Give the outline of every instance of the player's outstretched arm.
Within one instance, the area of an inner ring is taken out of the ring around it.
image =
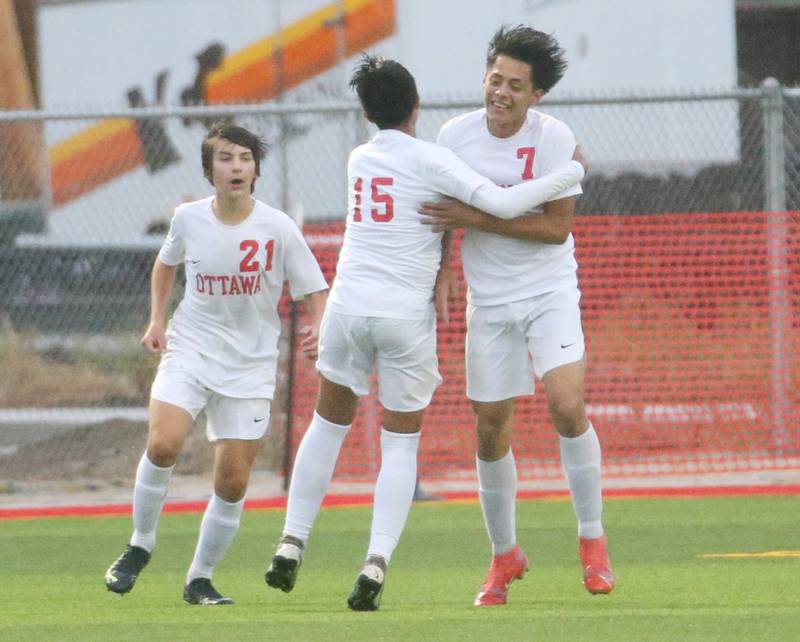
[[[560,244],[565,241],[571,230],[575,207],[575,199],[570,197],[545,202],[543,214],[527,214],[508,219],[499,218],[483,210],[452,199],[424,203],[418,210],[424,215],[423,223],[431,226],[433,231],[440,232],[462,228],[470,228],[505,236],[551,244]],[[550,198],[557,195],[563,182],[573,180],[569,163],[546,177],[527,182],[503,191],[512,192],[522,187],[538,186],[536,193],[540,195],[548,194]],[[576,146],[572,159],[588,171],[588,163],[580,146]]]
[[[549,244],[563,244],[570,233],[575,212],[575,197],[565,197],[545,204],[543,212],[507,219],[500,219],[461,202],[450,199],[424,204],[419,210],[424,216],[422,222],[437,232],[461,228],[470,228],[503,236]]]
[[[579,161],[571,160],[542,178],[528,181],[506,188],[501,188],[487,179],[473,194],[468,204],[472,205],[478,209],[503,219],[507,219],[522,215],[531,209],[551,200],[578,183],[583,177],[585,173],[584,167]]]
[[[300,350],[303,357],[312,361],[316,360],[318,355],[318,347],[319,331],[326,304],[328,291],[323,290],[306,295],[304,302],[305,309],[311,320],[310,324],[300,330],[301,341],[300,346]]]
[[[150,321],[147,329],[140,342],[151,353],[163,352],[166,348],[166,316],[168,303],[176,277],[177,267],[166,264],[157,258],[154,264],[151,277],[151,308]]]

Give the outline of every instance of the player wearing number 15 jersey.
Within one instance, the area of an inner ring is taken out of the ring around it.
[[[294,298],[308,297],[313,326],[300,348],[314,359],[327,285],[319,267],[295,223],[287,216],[250,196],[264,154],[262,142],[249,131],[229,124],[214,124],[201,146],[204,172],[215,189],[215,196],[179,206],[153,269],[151,322],[141,342],[149,351],[163,354],[151,391],[148,444],[138,466],[133,499],[133,534],[123,554],[108,570],[104,579],[109,590],[122,594],[130,591],[155,548],[157,521],[163,505],[171,472],[193,419],[204,409],[208,439],[215,444],[214,492],[203,517],[194,558],[186,576],[183,597],[190,604],[230,604],[233,600],[218,593],[211,583],[213,570],[223,557],[238,529],[251,468],[270,420],[270,402],[275,385],[280,320],[277,308],[285,279]],[[180,262],[185,265],[186,291],[169,325],[165,328],[166,308]]]
[[[288,592],[293,588],[303,549],[333,473],[341,444],[356,414],[358,397],[368,394],[370,373],[376,369],[380,403],[383,407],[381,438],[381,463],[375,490],[372,529],[365,563],[347,600],[353,610],[377,610],[387,567],[405,525],[416,483],[416,463],[422,417],[440,380],[436,351],[434,289],[442,260],[442,237],[422,224],[418,209],[421,202],[443,195],[469,202],[503,217],[515,216],[577,183],[583,175],[583,165],[568,158],[553,176],[505,190],[472,170],[447,149],[414,138],[419,99],[412,75],[396,61],[365,56],[352,79],[367,118],[380,128],[372,140],[351,152],[348,166],[349,198],[345,237],[320,333],[320,355],[316,365],[321,377],[321,391],[315,415],[299,446],[292,477],[283,537],[265,577],[268,584]],[[444,300],[440,314],[447,310]]]

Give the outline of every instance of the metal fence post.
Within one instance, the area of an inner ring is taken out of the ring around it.
[[[783,88],[775,78],[767,78],[762,84],[762,101],[764,132],[765,183],[765,208],[767,212],[767,258],[769,289],[769,303],[771,366],[770,378],[773,443],[778,452],[783,451],[788,443],[787,420],[790,407],[789,390],[790,361],[787,340],[787,324],[790,311],[787,252],[786,176],[785,167],[783,97]]]
[[[298,316],[297,303],[293,300],[289,301],[289,310],[287,378],[286,382],[287,388],[285,397],[286,405],[286,415],[285,446],[283,462],[283,490],[288,493],[293,460],[291,454],[294,418],[294,394],[296,334],[298,329]],[[282,210],[288,213],[290,209],[290,179],[288,145],[289,125],[286,111],[279,115],[281,171],[281,198]]]
[[[279,141],[281,210],[286,213],[290,213],[290,181],[288,141],[289,131],[288,112],[285,102],[284,52],[282,3],[278,1],[273,4],[274,14],[280,36],[275,60],[278,82],[276,102],[280,110],[278,114]],[[286,420],[284,440],[284,453],[282,467],[284,492],[288,493],[293,460],[291,452],[294,416],[293,408],[294,404],[295,355],[298,320],[297,306],[294,300],[289,300],[288,354],[285,402],[286,406],[285,411]]]
[[[766,78],[762,84],[762,107],[764,131],[765,183],[765,209],[769,212],[782,212],[786,210],[786,181],[784,139],[783,88],[775,78]]]

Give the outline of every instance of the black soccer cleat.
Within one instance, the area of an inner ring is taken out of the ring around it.
[[[294,588],[296,581],[299,568],[301,563],[301,559],[293,559],[275,555],[270,565],[265,574],[265,582],[270,586],[288,593]]]
[[[195,605],[227,605],[234,604],[234,599],[221,595],[213,586],[209,578],[200,577],[193,580],[183,588],[183,598],[185,602]]]
[[[128,592],[133,588],[137,578],[140,573],[150,560],[152,554],[143,548],[129,544],[117,560],[110,566],[105,575],[105,583],[109,591],[112,591],[119,594],[124,594]]]
[[[282,590],[284,592],[289,593],[294,587],[296,582],[299,569],[302,563],[302,548],[293,542],[284,542],[280,543],[278,549],[273,557],[270,565],[265,574],[265,582],[271,587]]]
[[[352,610],[357,611],[376,611],[379,607],[385,582],[384,574],[382,570],[372,565],[367,565],[357,578],[354,586],[347,600],[348,607]]]

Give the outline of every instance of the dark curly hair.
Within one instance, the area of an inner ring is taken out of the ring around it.
[[[565,53],[553,36],[524,25],[510,27],[503,25],[494,35],[489,44],[486,59],[487,68],[494,64],[498,56],[503,55],[528,64],[531,68],[531,79],[535,89],[543,90],[546,94],[562,77],[567,67]]]

